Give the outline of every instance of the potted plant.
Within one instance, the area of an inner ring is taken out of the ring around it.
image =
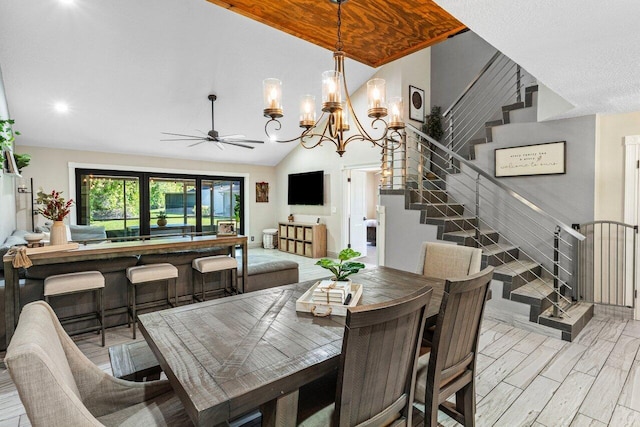
[[[28,166],[31,159],[31,156],[28,154],[18,154],[14,153],[13,155],[18,169],[18,172],[21,173],[22,169]]]
[[[67,202],[61,195],[62,193],[52,189],[51,193],[44,193],[41,188],[37,194],[37,202],[40,206],[37,212],[47,219],[53,221],[50,233],[50,245],[58,245],[67,243],[67,236],[66,227],[63,222],[64,218],[70,213],[74,201],[70,198]]]
[[[365,268],[364,264],[359,262],[349,261],[350,259],[361,256],[361,253],[349,248],[347,248],[340,251],[338,258],[339,262],[333,259],[323,258],[316,262],[316,264],[331,271],[334,275],[333,280],[338,281],[347,281],[349,276],[356,273]]]
[[[20,135],[20,133],[12,129],[12,125],[14,124],[14,120],[10,119],[0,119],[0,169],[4,164],[6,151],[11,151],[13,143],[16,135]]]
[[[163,210],[161,211],[159,211],[157,217],[157,225],[161,227],[163,227],[167,225],[167,215],[165,211]]]

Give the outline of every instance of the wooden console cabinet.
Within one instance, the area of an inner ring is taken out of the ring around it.
[[[323,224],[311,224],[288,222],[281,222],[279,225],[279,231],[278,235],[279,243],[279,250],[303,256],[314,258],[326,257],[326,226]]]

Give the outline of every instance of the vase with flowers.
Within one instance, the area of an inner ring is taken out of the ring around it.
[[[66,200],[60,195],[63,193],[53,190],[49,193],[44,193],[41,188],[37,194],[37,203],[40,205],[37,212],[47,219],[53,221],[53,226],[51,227],[50,242],[51,245],[67,244],[67,238],[66,227],[63,222],[65,217],[69,214],[74,203],[72,199]]]

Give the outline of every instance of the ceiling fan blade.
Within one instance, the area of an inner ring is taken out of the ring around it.
[[[200,140],[200,141],[189,145],[186,147],[192,147],[203,143],[207,141],[205,140]]]
[[[215,142],[217,146],[220,150],[224,151],[224,147],[221,142],[222,141],[215,141]]]
[[[165,135],[180,136],[193,138],[197,138],[201,139],[203,137],[196,135],[189,135],[173,133],[161,132],[161,133]]]
[[[162,139],[159,141],[197,141],[201,140],[203,141],[206,139],[202,138],[183,138],[179,139]]]
[[[231,134],[233,135],[227,135],[217,137],[220,139],[244,139],[245,137],[245,135],[239,134]]]
[[[234,140],[234,142],[252,143],[260,144],[264,144],[264,141],[258,140],[254,140],[242,139],[240,140]]]
[[[234,142],[226,141],[218,141],[218,143],[220,143],[232,145],[250,149],[254,149],[254,147],[252,146],[242,144]]]

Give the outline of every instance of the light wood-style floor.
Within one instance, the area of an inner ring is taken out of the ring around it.
[[[476,386],[477,401],[476,426],[519,426],[552,427],[561,426],[640,426],[640,321],[627,320],[618,315],[600,311],[573,343],[569,343],[535,332],[528,331],[488,318],[483,320]],[[30,425],[7,371],[3,369],[0,373],[0,427],[13,427]],[[100,347],[100,337],[91,333],[74,338],[80,349],[103,370],[110,372],[107,349]],[[300,280],[308,280],[326,277],[326,271],[314,265],[314,260],[276,251],[251,248],[251,253],[264,253],[294,260],[300,263]],[[130,330],[124,326],[107,330],[107,346],[132,341]],[[445,427],[457,424],[442,414],[440,421]]]

